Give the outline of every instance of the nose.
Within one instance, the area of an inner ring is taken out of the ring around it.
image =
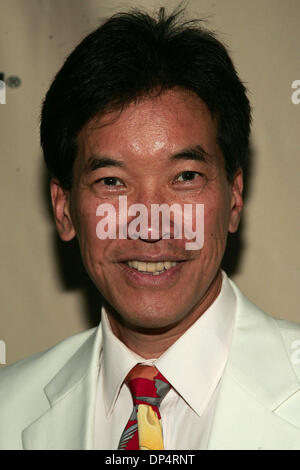
[[[165,193],[153,185],[142,189],[134,199],[128,207],[128,234],[131,239],[140,239],[147,243],[154,243],[164,239],[168,239],[173,238],[178,231],[181,224],[181,220],[178,222],[181,212],[181,206],[171,202]],[[174,223],[175,218],[177,222],[177,227]],[[175,217],[176,212],[177,216]]]
[[[139,237],[141,240],[147,243],[155,243],[161,240],[162,239],[164,234],[161,231],[152,229],[152,227],[148,225],[146,232],[141,232],[140,236]]]

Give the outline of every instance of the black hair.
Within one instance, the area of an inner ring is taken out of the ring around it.
[[[239,78],[225,47],[212,32],[206,30],[198,20],[181,21],[182,10],[167,15],[162,7],[155,18],[138,10],[115,14],[82,41],[69,56],[55,78],[47,94],[42,108],[41,121],[41,144],[50,177],[56,177],[66,189],[71,189],[73,166],[77,153],[77,136],[81,129],[94,117],[112,110],[121,109],[128,104],[156,90],[160,93],[166,90],[179,87],[196,93],[206,104],[212,116],[216,116],[218,125],[218,144],[224,156],[227,176],[230,181],[237,170],[245,166],[248,148],[251,118],[251,110],[245,87]]]

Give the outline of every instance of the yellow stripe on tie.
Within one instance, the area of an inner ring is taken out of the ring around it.
[[[164,450],[163,442],[163,438],[161,421],[158,417],[156,413],[151,406],[143,404],[138,404],[137,420],[138,426],[139,448],[141,450]]]

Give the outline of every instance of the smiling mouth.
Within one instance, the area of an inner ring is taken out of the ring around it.
[[[130,261],[126,262],[126,265],[132,268],[141,273],[146,274],[159,275],[167,271],[176,266],[180,262],[172,261],[147,262],[135,260]]]

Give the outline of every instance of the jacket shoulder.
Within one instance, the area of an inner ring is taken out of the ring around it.
[[[20,431],[45,411],[49,408],[49,403],[45,394],[41,392],[46,385],[58,372],[87,340],[95,332],[96,328],[91,329],[67,338],[50,348],[28,357],[4,368],[0,370],[0,448],[21,448],[22,444],[20,440]],[[18,435],[19,442],[13,442]]]
[[[299,381],[300,381],[300,324],[295,322],[278,319],[275,319],[277,325],[279,330],[287,353],[290,359],[293,369],[296,374]]]
[[[248,336],[243,334],[243,341],[247,340],[247,336],[253,340],[253,348],[256,354],[260,349],[265,359],[269,356],[265,354],[266,350],[272,349],[274,355],[281,353],[288,359],[289,366],[293,371],[300,382],[300,324],[296,322],[280,319],[275,317],[270,314],[265,312],[256,305],[244,295],[232,281],[230,282],[236,294],[239,312],[240,331],[247,332]],[[275,356],[269,360],[273,363],[276,363]],[[273,366],[269,363],[270,370]]]
[[[88,330],[71,336],[61,341],[50,348],[37,353],[15,363],[7,366],[0,370],[0,398],[4,388],[7,391],[9,387],[13,387],[18,381],[23,381],[23,378],[26,378],[26,384],[30,381],[27,379],[38,371],[39,375],[40,381],[47,383],[47,378],[51,379],[57,370],[59,370],[85,341],[92,335],[96,328],[93,328]]]
[[[230,284],[235,292],[238,303],[243,315],[251,314],[255,314],[265,320],[265,322],[272,324],[277,326],[281,331],[299,332],[300,334],[300,323],[295,322],[277,318],[271,314],[264,311],[247,297],[237,286],[233,281],[229,279]]]

